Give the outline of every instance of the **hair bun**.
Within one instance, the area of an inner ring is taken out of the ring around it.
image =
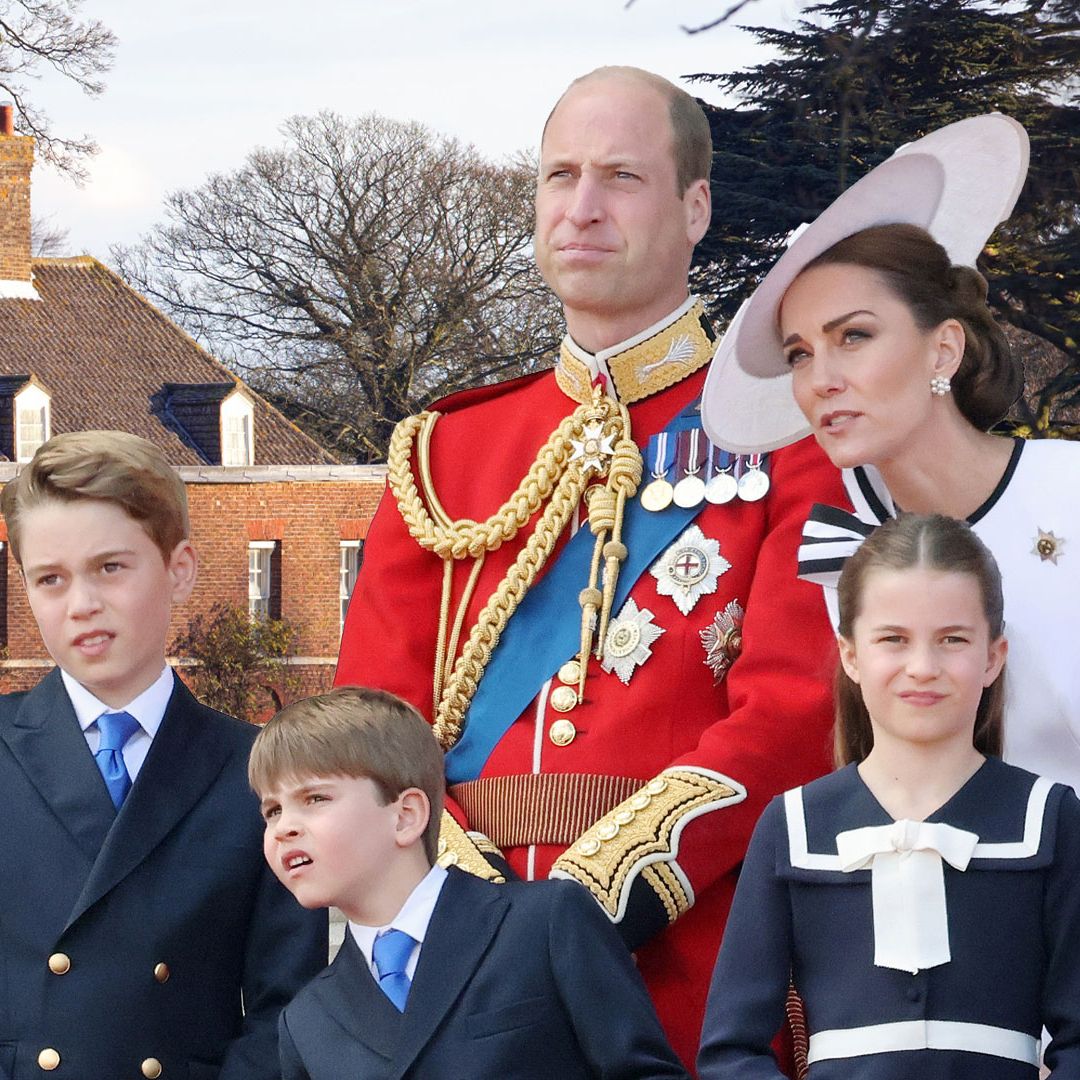
[[[952,265],[949,271],[949,285],[958,302],[965,307],[980,306],[986,303],[988,292],[988,285],[986,280],[980,272],[974,268],[962,265]]]

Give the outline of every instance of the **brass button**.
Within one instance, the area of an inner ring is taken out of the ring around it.
[[[159,1060],[150,1056],[142,1062],[141,1067],[142,1075],[149,1080],[156,1080],[161,1076],[163,1071],[162,1066]]]
[[[639,791],[629,801],[630,808],[636,811],[640,811],[644,810],[650,805],[651,797],[647,792]]]
[[[613,839],[618,835],[620,827],[612,819],[604,822],[597,827],[596,834],[602,841],[608,841]]]
[[[560,719],[553,722],[549,731],[549,737],[552,743],[560,747],[566,746],[573,742],[576,737],[577,731],[573,723],[566,719]]]
[[[64,953],[58,952],[49,956],[48,961],[49,970],[56,975],[62,975],[68,972],[71,967],[71,962],[69,957]]]
[[[644,790],[650,795],[656,796],[664,791],[668,785],[666,779],[662,777],[656,777],[647,784]]]
[[[578,686],[580,680],[581,668],[580,662],[576,659],[571,659],[562,665],[558,672],[558,679],[563,683],[574,687]]]
[[[618,825],[623,826],[630,824],[635,819],[635,814],[633,810],[624,808],[616,812],[614,816],[614,820]]]
[[[569,685],[561,685],[552,690],[549,698],[552,708],[559,712],[565,713],[575,708],[577,704],[577,690]]]
[[[156,981],[162,984],[168,981],[171,973],[167,964],[162,962],[155,965],[153,972]]]
[[[596,854],[600,850],[601,846],[600,842],[594,838],[590,837],[584,839],[579,842],[578,847],[579,852],[586,857],[590,857]]]
[[[61,1061],[60,1055],[54,1048],[44,1048],[40,1052],[37,1058],[37,1065],[44,1071],[53,1071],[59,1066]]]

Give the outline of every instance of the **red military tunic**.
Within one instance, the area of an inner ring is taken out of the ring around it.
[[[688,1064],[695,1059],[709,982],[737,876],[754,824],[771,796],[829,771],[831,752],[831,680],[836,650],[818,587],[796,579],[796,555],[803,523],[813,502],[844,503],[839,474],[809,438],[770,455],[771,491],[759,502],[704,503],[693,524],[720,547],[715,591],[682,598],[686,614],[651,571],[641,574],[628,596],[664,632],[649,643],[644,659],[607,672],[591,658],[583,701],[566,713],[552,708],[552,693],[562,685],[555,670],[542,673],[534,701],[499,740],[475,783],[452,789],[451,807],[460,821],[499,843],[512,869],[522,877],[570,876],[584,883],[616,923],[636,919],[640,926],[623,928],[673,1045]],[[430,484],[449,518],[485,521],[516,488],[545,441],[581,398],[581,381],[602,368],[571,344],[564,344],[558,370],[460,394],[442,403],[430,446]],[[336,683],[380,685],[408,700],[430,717],[444,563],[410,536],[392,493],[387,492],[373,521],[344,631]],[[669,322],[605,354],[607,373],[629,406],[633,439],[641,446],[700,395],[708,354],[688,360],[689,373],[665,371],[653,393],[655,358],[686,351],[680,332],[699,309],[682,309]],[[729,646],[730,670],[709,665],[701,634],[733,600],[745,611],[741,647]],[[533,523],[486,557],[464,624],[466,633],[529,535]],[[472,563],[454,568],[458,596]],[[575,592],[568,599],[567,618],[581,620]]]

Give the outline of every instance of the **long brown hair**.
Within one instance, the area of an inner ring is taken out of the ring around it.
[[[847,561],[839,580],[839,634],[850,641],[870,571],[878,569],[900,570],[918,568],[972,576],[979,588],[991,642],[1002,636],[1004,628],[1001,576],[993,555],[966,523],[941,515],[902,514],[877,528]],[[834,753],[837,766],[864,760],[874,745],[870,718],[859,687],[838,663],[835,681],[835,734]],[[973,743],[978,752],[995,757],[1002,754],[1004,715],[1004,666],[995,681],[983,690],[976,713]]]

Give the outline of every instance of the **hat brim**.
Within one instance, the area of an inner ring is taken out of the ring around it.
[[[714,443],[739,453],[762,452],[784,446],[808,434],[811,429],[793,399],[777,318],[779,305],[786,291],[807,264],[846,237],[870,227],[891,224],[912,224],[924,228],[945,248],[954,264],[972,265],[993,231],[1011,212],[1023,184],[1028,164],[1028,139],[1023,127],[1011,118],[994,113],[953,123],[905,146],[844,192],[797,236],[736,315],[718,347],[707,376],[702,403],[703,426]]]

